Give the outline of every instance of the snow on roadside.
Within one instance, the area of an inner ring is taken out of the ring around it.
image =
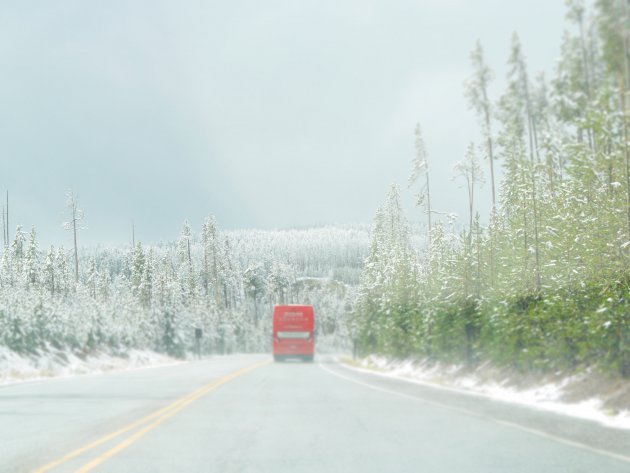
[[[352,368],[443,389],[483,396],[500,401],[520,404],[561,414],[598,422],[609,427],[630,429],[630,406],[616,411],[605,407],[604,399],[600,396],[591,397],[575,402],[566,401],[567,394],[574,386],[584,380],[589,374],[566,376],[554,381],[545,380],[525,386],[507,377],[500,380],[489,379],[483,368],[471,371],[457,365],[445,365],[424,363],[412,360],[391,360],[384,357],[372,355],[362,360],[358,368],[350,364],[345,364]]]
[[[0,385],[45,378],[58,377],[64,377],[113,371],[128,370],[152,366],[174,364],[180,363],[181,361],[147,350],[130,350],[123,356],[116,356],[102,352],[90,355],[82,358],[70,352],[52,349],[35,355],[25,355],[19,354],[5,347],[0,346]]]

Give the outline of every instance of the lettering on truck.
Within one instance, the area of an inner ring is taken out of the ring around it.
[[[315,320],[313,307],[309,305],[279,305],[274,307],[273,316],[273,338],[272,345],[274,360],[279,361],[290,358],[299,358],[305,361],[313,361],[314,357],[315,341]]]

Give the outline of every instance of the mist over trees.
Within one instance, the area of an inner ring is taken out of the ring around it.
[[[148,246],[139,241],[127,247],[66,249],[52,246],[44,251],[39,250],[35,228],[27,233],[18,224],[13,242],[4,248],[0,262],[0,344],[20,353],[36,356],[51,349],[86,354],[100,350],[122,355],[130,348],[149,349],[181,358],[195,348],[194,329],[200,327],[203,331],[201,350],[204,354],[270,350],[272,305],[289,303],[311,303],[318,314],[318,336],[323,346],[340,347],[349,340],[344,321],[355,299],[353,282],[360,272],[368,243],[367,229],[325,227],[307,230],[222,232],[212,216],[202,222],[200,234],[195,234],[189,223],[184,221],[177,242]],[[70,206],[71,213],[76,219],[75,206]]]
[[[355,316],[360,347],[366,353],[375,351],[396,356],[419,356],[437,360],[474,363],[484,359],[530,371],[596,365],[630,378],[630,270],[630,152],[628,148],[628,102],[630,90],[629,27],[628,7],[624,0],[598,0],[591,12],[581,0],[567,1],[567,24],[557,65],[549,80],[543,73],[533,77],[527,67],[525,51],[516,34],[512,37],[504,92],[495,100],[489,99],[488,86],[494,75],[484,60],[482,44],[478,43],[471,52],[472,76],[465,82],[465,94],[480,123],[479,147],[470,147],[453,171],[466,183],[470,211],[464,230],[450,233],[442,222],[433,223],[427,244],[415,260],[408,224],[398,204],[397,189],[391,191],[384,206],[377,211],[373,224],[372,245],[362,276]],[[474,198],[479,191],[481,164],[474,158],[478,153],[489,171],[493,206],[488,224],[481,225]],[[426,169],[417,155],[412,167],[412,182]],[[502,183],[495,183],[497,163],[504,169]]]

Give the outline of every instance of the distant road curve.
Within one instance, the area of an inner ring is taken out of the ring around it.
[[[347,369],[330,358],[320,357],[313,363],[271,363],[271,355],[233,355],[177,365],[126,372],[48,380],[0,387],[0,472],[215,472],[467,472],[551,472],[628,473],[630,469],[630,432],[603,427],[598,424],[464,394],[437,389]]]

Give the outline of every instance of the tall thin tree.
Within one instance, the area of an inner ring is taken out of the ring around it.
[[[474,72],[472,76],[465,82],[465,94],[469,101],[469,106],[475,110],[481,121],[487,156],[489,161],[492,198],[493,211],[496,206],[493,141],[492,134],[492,111],[491,102],[488,95],[488,88],[490,83],[494,77],[493,71],[487,66],[484,60],[482,44],[478,40],[474,49],[470,54],[470,57]]]
[[[417,205],[426,205],[426,209],[428,228],[428,248],[430,253],[432,226],[432,213],[428,161],[426,149],[422,135],[420,124],[417,124],[415,131],[415,155],[412,164],[412,173],[409,179],[409,187],[418,181],[423,174],[425,178],[425,182],[417,196]]]
[[[467,193],[469,210],[468,241],[469,249],[471,245],[473,226],[475,189],[475,187],[484,183],[485,179],[481,167],[474,150],[474,144],[470,143],[467,149],[464,159],[456,163],[453,168],[456,177],[461,177],[465,179]]]
[[[77,197],[72,190],[68,190],[66,196],[67,196],[66,205],[69,214],[70,220],[63,223],[63,225],[66,230],[72,230],[73,234],[74,255],[75,267],[75,282],[79,282],[79,265],[78,256],[77,235],[77,231],[81,228],[79,224],[83,219],[84,215],[82,210],[78,208],[78,202]]]
[[[10,244],[10,235],[9,230],[10,226],[9,221],[9,194],[7,189],[6,194],[6,237],[7,245]]]
[[[478,39],[476,45],[470,54],[470,58],[473,69],[473,75],[465,82],[465,94],[469,101],[469,106],[475,111],[481,122],[482,130],[482,134],[484,138],[486,155],[489,161],[491,190],[492,198],[492,219],[496,212],[496,196],[494,166],[494,144],[492,132],[492,104],[488,92],[489,85],[494,78],[494,73],[485,63],[482,44]],[[490,237],[490,270],[491,274],[490,279],[494,283],[494,255],[495,251],[494,246],[494,236],[491,232]]]

